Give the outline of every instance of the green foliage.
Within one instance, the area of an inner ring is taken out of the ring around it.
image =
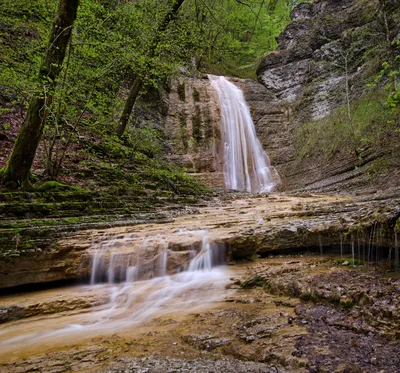
[[[142,177],[150,179],[162,188],[178,193],[188,191],[199,192],[194,183],[178,172],[165,167],[158,159],[163,145],[163,133],[150,123],[144,128],[130,128],[122,139],[112,136],[131,82],[138,76],[143,81],[145,89],[150,90],[185,69],[188,74],[195,74],[199,69],[208,72],[246,77],[254,75],[255,67],[262,55],[275,47],[275,38],[288,22],[291,8],[300,1],[255,0],[244,2],[233,0],[186,0],[178,15],[161,35],[157,31],[171,4],[171,0],[142,0],[138,1],[104,0],[81,0],[71,42],[59,77],[56,82],[54,96],[49,109],[43,143],[45,157],[42,156],[40,168],[46,169],[48,178],[56,179],[62,171],[62,163],[66,158],[87,157],[75,168],[89,172],[99,162],[104,184],[119,178],[138,186]],[[43,58],[53,19],[57,9],[57,0],[3,0],[0,9],[0,107],[0,115],[10,111],[9,106],[19,105],[22,113],[36,88],[39,67]],[[187,131],[185,118],[182,118],[182,132]],[[195,90],[193,97],[195,101],[199,101],[199,93]],[[184,86],[179,96],[184,99]],[[147,169],[143,174],[140,170],[141,166]],[[4,123],[2,128],[6,129],[10,124]],[[65,169],[63,173],[74,172]],[[153,53],[151,47],[157,45]]]
[[[133,128],[129,130],[122,139],[117,136],[104,136],[100,143],[92,145],[92,151],[97,152],[98,155],[117,161],[129,162],[135,160],[142,163],[146,161],[150,158],[159,157],[161,150],[162,133],[156,128],[148,127],[143,128]]]
[[[356,259],[350,258],[344,258],[342,259],[337,259],[335,262],[335,264],[339,265],[343,265],[345,263],[350,266],[359,266],[364,265],[364,261],[360,259],[354,258]]]
[[[120,88],[139,75],[147,86],[158,86],[160,82],[177,73],[180,66],[192,66],[193,61],[208,72],[245,76],[254,75],[255,66],[266,51],[274,49],[275,38],[288,22],[290,10],[298,1],[253,1],[246,3],[229,0],[218,2],[207,0],[196,1],[186,0],[177,20],[173,21],[162,35],[157,35],[158,28],[170,5],[170,0],[160,0],[155,7],[153,0],[142,0],[138,2],[110,0],[106,1],[82,0],[71,44],[52,107],[53,119],[63,122],[73,123],[85,108],[85,115],[82,121],[106,131],[113,126],[125,98],[125,90]],[[0,96],[7,101],[26,103],[34,89],[37,74],[57,2],[46,0],[36,0],[28,2],[21,0],[4,0],[0,13],[0,41],[2,48],[0,59]],[[156,36],[160,41],[153,55],[148,52]]]
[[[20,0],[3,0],[0,9],[0,43],[1,47],[0,60],[0,101],[15,103],[26,102],[33,91],[35,86],[35,78],[39,69],[41,58],[44,51],[47,35],[56,6],[55,1],[45,0],[28,1]]]
[[[396,120],[396,115],[386,105],[387,94],[384,90],[377,88],[351,104],[352,120],[352,127],[348,122],[347,107],[339,108],[326,118],[312,122],[306,123],[298,128],[295,139],[297,147],[297,155],[299,158],[315,156],[322,157],[326,160],[338,154],[345,155],[349,155],[354,154],[354,148],[359,155],[366,147],[372,145],[376,146],[387,137],[400,130],[399,129],[399,124]]]
[[[387,93],[386,104],[393,112],[399,108],[400,104],[400,41],[398,41],[396,45],[397,46],[395,55],[391,61],[384,61],[382,64],[382,68],[379,72],[375,78],[373,83],[368,84],[369,87],[377,87],[380,83],[385,82],[384,88]]]
[[[233,0],[222,0],[217,2],[212,0],[203,0],[198,2],[187,1],[182,17],[182,22],[192,43],[186,47],[186,53],[190,53],[201,70],[219,75],[226,75],[255,78],[255,70],[261,58],[276,47],[276,38],[290,21],[290,13],[294,6],[302,2],[298,0],[291,1],[279,0],[271,0],[267,1],[257,0],[245,2]]]

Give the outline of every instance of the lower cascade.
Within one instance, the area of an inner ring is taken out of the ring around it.
[[[270,161],[259,140],[257,137],[254,124],[242,90],[222,76],[208,75],[212,85],[217,92],[220,104],[221,112],[222,129],[224,148],[224,171],[225,185],[227,189],[231,189],[256,193],[271,192],[279,183],[279,177],[275,169],[271,166]]]
[[[63,319],[58,319],[54,325],[50,323],[45,325],[39,320],[31,324],[29,334],[22,330],[16,334],[12,327],[0,330],[0,346],[5,349],[16,344],[31,346],[40,341],[47,342],[58,339],[65,340],[72,339],[84,332],[86,336],[95,335],[101,331],[115,331],[134,325],[145,322],[162,315],[197,309],[213,302],[221,300],[226,293],[225,287],[229,280],[229,270],[222,266],[225,261],[225,247],[210,241],[206,230],[192,231],[181,230],[171,234],[183,237],[184,242],[189,242],[188,246],[184,245],[179,251],[169,250],[168,238],[159,236],[149,237],[142,241],[135,239],[135,235],[128,235],[107,240],[92,245],[92,267],[90,285],[72,288],[71,292],[91,295],[95,294],[100,299],[106,299],[100,306],[92,308],[89,313],[65,315]]]
[[[134,234],[102,242],[95,247],[92,261],[91,284],[106,282],[110,283],[131,282],[165,276],[182,272],[209,271],[214,267],[224,264],[225,248],[210,241],[206,231],[202,230],[196,231],[181,230],[173,234],[187,237],[193,241],[188,250],[176,251],[169,250],[168,240],[162,236],[149,237],[141,242],[136,242]]]

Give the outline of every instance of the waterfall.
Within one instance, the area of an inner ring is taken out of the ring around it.
[[[168,238],[160,235],[148,237],[142,241],[135,239],[135,235],[128,235],[104,241],[93,246],[91,285],[108,283],[112,290],[108,311],[105,311],[108,317],[124,319],[123,323],[137,323],[149,318],[160,311],[165,306],[184,296],[189,303],[195,301],[187,294],[215,281],[220,281],[223,277],[217,267],[225,264],[225,247],[211,241],[206,230],[190,231],[182,229],[172,233],[178,236],[191,238],[192,242],[186,250],[176,251],[169,249]],[[127,318],[120,315],[127,313]]]
[[[273,190],[279,182],[279,176],[273,167],[271,167],[269,159],[257,137],[254,124],[247,104],[242,91],[223,76],[219,76],[207,75],[218,95],[220,105],[224,148],[224,169],[225,185],[227,189],[239,190],[256,193],[269,192]]]
[[[112,284],[122,282],[130,282],[164,276],[167,274],[168,256],[168,244],[164,238],[156,236],[147,238],[136,247],[131,247],[135,237],[130,234],[121,238],[106,240],[97,245],[99,246],[92,249],[94,253],[92,259],[91,284],[102,283],[106,282]]]
[[[91,284],[105,283],[114,284],[122,282],[132,282],[160,277],[167,276],[169,272],[178,273],[186,270],[190,272],[210,270],[214,267],[224,264],[225,258],[225,247],[221,247],[210,241],[207,231],[200,230],[196,231],[179,230],[173,234],[193,237],[194,242],[198,242],[198,249],[176,252],[168,250],[168,241],[165,237],[157,236],[148,238],[134,247],[130,246],[134,240],[135,236],[129,235],[114,239],[104,241],[96,245],[93,249],[91,279]]]

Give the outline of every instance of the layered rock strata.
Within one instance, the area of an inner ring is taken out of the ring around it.
[[[89,277],[91,272],[91,264],[98,250],[111,242],[121,248],[127,257],[134,255],[141,248],[146,246],[148,253],[158,253],[161,244],[168,248],[168,271],[172,273],[183,268],[190,259],[190,251],[199,250],[203,241],[203,237],[207,236],[209,241],[225,247],[228,252],[228,260],[238,260],[250,258],[256,254],[267,255],[278,251],[315,249],[323,253],[332,248],[339,252],[340,247],[348,252],[353,248],[355,255],[368,255],[368,261],[374,261],[391,252],[393,257],[396,243],[394,230],[399,214],[400,199],[387,197],[382,200],[370,201],[339,196],[295,195],[277,195],[248,198],[217,199],[208,206],[199,208],[195,214],[182,216],[168,222],[79,231],[59,240],[46,250],[35,251],[27,255],[14,256],[3,258],[0,263],[0,287],[4,288],[27,284],[64,280],[75,280]]]
[[[92,335],[86,334],[68,344],[64,336],[54,338],[52,343],[44,343],[39,336],[31,348],[22,342],[15,345],[12,354],[6,348],[0,351],[0,369],[7,372],[36,371],[47,372],[84,371],[88,369],[99,371],[145,371],[151,373],[168,371],[215,373],[216,369],[222,372],[346,372],[397,372],[400,363],[399,346],[399,328],[400,316],[399,279],[386,277],[380,278],[366,265],[361,267],[343,266],[329,257],[294,255],[264,259],[233,268],[233,282],[226,291],[224,300],[192,313],[185,308],[147,321],[144,325],[127,325],[121,330],[113,330]],[[5,329],[22,326],[29,331],[38,324],[45,328],[50,324],[86,311],[87,304],[95,300],[102,301],[102,293],[93,289],[73,287],[3,298],[3,321],[12,321],[1,326]]]
[[[395,56],[400,33],[400,5],[397,1],[379,0],[318,0],[311,3],[301,4],[292,12],[292,21],[278,38],[278,48],[264,58],[258,68],[257,73],[260,84],[251,80],[228,78],[243,90],[251,111],[259,139],[281,177],[281,190],[350,191],[386,189],[395,187],[400,176],[399,151],[397,144],[400,140],[398,119],[389,127],[383,114],[374,119],[372,112],[357,112],[357,100],[368,94],[371,102],[384,104],[384,90],[367,88],[367,84],[372,82],[382,68],[383,61],[391,61]],[[172,83],[165,104],[169,109],[163,120],[170,140],[167,155],[168,160],[187,168],[189,172],[201,174],[201,180],[213,187],[223,187],[219,108],[217,99],[206,77],[199,79],[183,78]],[[307,124],[327,118],[339,108],[345,108],[338,118],[332,118],[330,126],[337,121],[338,133],[326,134],[324,142],[319,142],[318,129]],[[354,115],[366,117],[360,128],[353,128]],[[349,119],[346,109],[348,102],[353,103]],[[364,102],[365,111],[370,111],[369,104]],[[314,143],[309,147],[310,138]]]

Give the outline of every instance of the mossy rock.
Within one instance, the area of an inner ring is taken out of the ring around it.
[[[74,191],[78,189],[75,187],[70,186],[54,181],[48,181],[35,188],[36,191],[40,192],[59,191]]]

